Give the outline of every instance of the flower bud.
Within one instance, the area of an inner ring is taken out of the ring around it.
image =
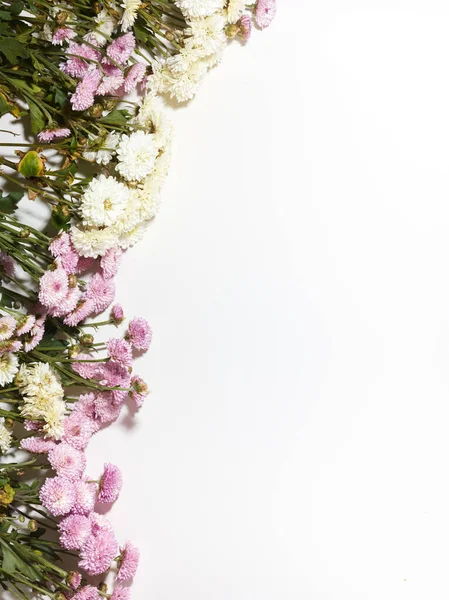
[[[11,418],[6,418],[4,422],[4,425],[7,429],[11,430],[13,428],[14,424],[14,420]]]
[[[28,529],[33,532],[37,530],[38,529],[38,525],[36,521],[33,519],[28,522]]]
[[[99,14],[103,9],[103,5],[99,2],[94,2],[92,6],[92,10],[94,13],[95,14]]]
[[[67,20],[68,16],[69,16],[67,12],[65,11],[60,11],[56,16],[55,18],[58,25],[64,25]]]
[[[67,600],[67,596],[62,593],[63,592],[58,592],[54,597],[55,600]]]
[[[93,335],[89,334],[83,334],[80,338],[79,340],[81,344],[87,346],[91,345],[94,341],[94,339]]]
[[[116,100],[112,98],[105,98],[103,101],[103,106],[107,111],[111,111],[115,108],[117,104],[117,100]]]
[[[80,352],[81,349],[79,345],[75,345],[71,347],[69,351],[69,356],[72,358],[76,358]]]
[[[77,287],[77,283],[78,281],[76,275],[72,274],[71,273],[68,277],[68,284],[70,288],[75,288]]]
[[[97,103],[90,108],[90,115],[95,118],[100,118],[102,115],[104,108],[101,104]]]
[[[79,573],[75,571],[69,571],[66,578],[66,582],[72,589],[76,590],[79,586],[81,583],[82,578],[80,573]]]
[[[108,589],[107,584],[103,582],[98,586],[99,591],[102,593],[107,593]]]
[[[236,37],[241,29],[235,24],[229,24],[225,29],[225,33],[227,37],[232,39]]]
[[[21,229],[19,236],[24,239],[29,237],[31,232],[30,231],[28,228],[25,228]]]
[[[21,514],[18,516],[18,520],[20,523],[24,523],[25,521],[25,516]]]

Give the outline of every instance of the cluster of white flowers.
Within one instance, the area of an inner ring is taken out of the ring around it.
[[[0,386],[2,387],[12,382],[18,370],[18,360],[17,356],[13,353],[5,353],[0,356]]]
[[[2,416],[0,419],[0,449],[2,453],[6,453],[11,447],[12,438],[12,434],[10,430],[5,426],[5,420]]]
[[[20,413],[29,420],[44,421],[42,428],[46,436],[56,440],[60,439],[63,433],[63,422],[66,409],[64,401],[64,392],[58,376],[47,363],[40,362],[29,365],[22,364],[16,376],[15,381],[24,400],[24,404]]]
[[[77,226],[73,226],[71,234],[73,243],[80,255],[86,257],[96,257],[104,255],[111,247],[118,246],[125,250],[140,240],[151,219],[157,214],[160,202],[160,191],[169,167],[172,132],[172,125],[163,112],[161,100],[151,94],[146,94],[139,111],[131,125],[133,131],[128,134],[111,134],[105,139],[103,148],[95,152],[84,153],[84,157],[115,170],[113,174],[107,176],[102,174],[92,180],[84,194],[80,206],[81,223]]]
[[[235,35],[228,32],[229,26],[235,24],[242,16],[248,3],[244,0],[175,0],[175,4],[182,11],[187,23],[187,27],[184,32],[184,46],[180,52],[164,61],[153,63],[153,75],[148,78],[148,87],[156,92],[166,94],[180,102],[188,101],[196,94],[208,70],[220,62],[228,40]]]

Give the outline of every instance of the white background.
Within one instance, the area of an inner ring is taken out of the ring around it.
[[[255,34],[246,48],[232,44],[222,65],[211,73],[194,102],[172,114],[177,133],[173,163],[161,211],[145,240],[127,255],[118,282],[118,296],[129,316],[145,315],[155,331],[153,349],[138,364],[153,393],[137,417],[128,416],[93,440],[89,462],[94,473],[105,459],[124,467],[126,486],[111,514],[121,540],[129,537],[142,548],[142,562],[132,600],[314,600],[447,599],[449,592],[449,432],[449,34],[448,0],[280,0],[277,20],[267,32]]]

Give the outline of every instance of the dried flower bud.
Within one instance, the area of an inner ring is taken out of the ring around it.
[[[22,228],[20,232],[19,237],[24,239],[29,237],[31,232],[30,231],[28,228]]]
[[[73,358],[77,357],[80,352],[81,349],[79,345],[75,345],[71,347],[69,351],[69,355],[72,359]]]
[[[76,275],[72,274],[71,273],[68,277],[68,284],[70,288],[76,288],[77,286],[78,281]]]
[[[18,520],[20,523],[24,523],[25,521],[25,516],[21,514],[18,516]]]
[[[11,418],[7,418],[6,420],[5,418],[4,425],[5,427],[10,430],[13,428],[14,424],[14,420]]]
[[[67,596],[62,593],[63,592],[58,592],[54,597],[55,600],[67,600]]]
[[[66,583],[73,589],[75,590],[80,586],[82,578],[81,574],[75,571],[69,571],[66,578]]]
[[[99,2],[94,2],[92,6],[92,10],[94,13],[95,14],[99,14],[103,9],[103,5]]]
[[[227,37],[232,39],[236,37],[239,33],[240,32],[240,28],[235,24],[229,24],[225,29],[225,33]]]
[[[90,108],[90,115],[95,118],[100,118],[102,115],[104,108],[101,104],[97,103]]]
[[[107,593],[108,589],[107,584],[103,582],[98,586],[99,591],[102,593]]]
[[[112,98],[105,98],[103,101],[103,106],[107,111],[111,111],[115,108],[117,104],[117,100],[116,100]]]
[[[33,532],[37,530],[38,529],[38,525],[36,521],[33,519],[28,522],[28,529]]]
[[[167,41],[172,42],[175,40],[175,36],[173,32],[169,31],[167,31],[165,35]]]
[[[60,11],[56,16],[55,18],[58,25],[64,25],[67,20],[68,16],[69,16],[67,12],[65,11]]]
[[[94,341],[94,339],[93,335],[89,334],[83,334],[80,338],[80,343],[83,345],[87,346],[91,345]]]

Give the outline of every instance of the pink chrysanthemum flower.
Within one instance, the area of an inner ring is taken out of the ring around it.
[[[107,463],[105,465],[103,474],[100,480],[99,488],[99,492],[97,500],[101,503],[113,503],[117,499],[123,484],[122,474],[117,466]]]
[[[75,309],[69,314],[64,318],[64,324],[71,326],[76,326],[82,321],[83,321],[94,312],[95,308],[94,302],[89,298],[82,298],[78,303]]]
[[[120,584],[117,584],[111,596],[110,595],[110,600],[130,600],[130,589]]]
[[[124,83],[124,78],[122,74],[115,76],[104,76],[101,82],[96,91],[96,95],[101,95],[99,96],[108,95],[115,95],[120,88]]]
[[[0,252],[0,272],[2,272],[6,274],[6,275],[13,276],[15,272],[15,264],[12,258],[8,255],[1,251]]]
[[[133,347],[139,350],[145,351],[148,350],[152,340],[152,331],[147,321],[143,318],[134,318],[129,324],[127,334],[127,336]]]
[[[118,246],[113,248],[109,249],[101,259],[100,264],[104,280],[105,279],[109,279],[115,276],[118,270],[123,252]]]
[[[73,482],[74,487],[75,501],[72,510],[73,514],[89,515],[93,510],[95,505],[97,488],[97,484],[87,482],[89,481],[78,480],[80,481]]]
[[[87,71],[78,85],[70,100],[73,110],[78,111],[83,111],[90,107],[94,102],[94,95],[101,81],[102,75],[98,68]]]
[[[22,343],[17,340],[13,340],[9,339],[11,340],[6,340],[2,342],[0,342],[0,356],[6,353],[13,353],[18,352],[22,347]]]
[[[91,257],[81,257],[80,255],[78,262],[77,273],[81,274],[84,273],[93,267],[96,261],[97,260]]]
[[[125,546],[121,550],[120,556],[118,560],[118,565],[117,581],[122,582],[132,580],[134,577],[138,567],[140,557],[140,553],[137,547],[130,542],[126,542]]]
[[[74,42],[70,42],[67,49],[67,55],[78,55],[70,57],[66,62],[60,64],[59,67],[64,73],[76,78],[81,78],[86,74],[90,67],[91,63],[79,57],[84,57],[91,61],[99,61],[101,58],[101,53],[87,45],[83,44],[78,44]]]
[[[25,352],[29,352],[35,348],[40,342],[43,338],[45,333],[45,315],[36,320],[29,333],[24,341],[24,348]]]
[[[9,339],[15,331],[17,323],[16,319],[8,315],[0,318],[0,341],[4,341]]]
[[[71,241],[69,234],[65,232],[61,232],[58,236],[55,237],[49,245],[49,250],[54,257],[59,257],[69,252],[73,249]]]
[[[60,538],[60,542],[63,548],[67,550],[79,550],[85,543],[91,534],[91,520],[86,516],[78,514],[74,515],[70,515],[62,520],[59,524],[59,529],[61,533]]]
[[[97,273],[93,275],[86,289],[85,296],[93,301],[94,305],[94,309],[96,313],[99,313],[106,309],[113,301],[115,293],[115,285],[112,279],[105,279],[101,274]]]
[[[72,412],[69,416],[64,419],[63,425],[64,429],[63,440],[78,450],[84,450],[87,446],[91,438],[98,430],[98,425],[91,419],[80,412]]]
[[[77,590],[81,584],[82,580],[82,578],[81,574],[75,571],[70,571],[67,576],[66,581],[69,586],[74,590]]]
[[[250,16],[246,14],[241,17],[241,18],[238,22],[240,36],[243,38],[244,42],[248,41],[251,35],[252,29],[252,20]]]
[[[91,522],[92,532],[93,535],[98,535],[100,532],[105,531],[113,533],[113,529],[112,525],[109,520],[105,516],[95,512],[92,512],[89,516]]]
[[[124,85],[124,91],[129,94],[137,85],[138,83],[142,81],[144,77],[146,72],[146,66],[142,63],[138,62],[131,66],[126,75]]]
[[[61,516],[70,512],[74,506],[75,500],[75,491],[73,481],[63,477],[57,476],[55,478],[47,478],[40,491],[39,496],[44,507],[54,516]]]
[[[109,387],[114,387],[129,388],[131,376],[127,368],[120,364],[112,360],[108,362],[106,363],[98,363],[102,365],[100,384]]]
[[[68,479],[77,479],[81,477],[84,471],[86,464],[86,458],[83,453],[67,443],[64,442],[57,445],[52,449],[48,453],[49,462],[58,475],[65,477]]]
[[[100,595],[97,588],[90,586],[85,586],[70,599],[73,600],[100,600]]]
[[[256,9],[255,17],[256,23],[261,29],[268,27],[272,21],[276,13],[276,0],[258,0],[257,4]]]
[[[40,431],[42,428],[42,423],[40,422],[27,419],[25,419],[23,424],[26,431]]]
[[[48,143],[56,139],[62,139],[67,137],[71,135],[71,130],[67,128],[53,128],[51,129],[46,129],[41,131],[37,136],[39,141],[43,143]]]
[[[28,314],[18,318],[16,331],[16,335],[22,335],[30,332],[32,328],[36,321],[35,315]]]
[[[144,400],[149,394],[149,390],[147,384],[140,376],[136,375],[131,378],[131,385],[132,391],[129,393],[136,407],[140,409],[143,404]]]
[[[77,286],[74,288],[69,288],[68,292],[58,305],[49,308],[48,315],[55,317],[60,317],[64,316],[73,311],[76,307],[80,298],[80,291]]]
[[[48,307],[46,308],[52,307],[61,303],[68,293],[69,289],[68,275],[61,267],[54,270],[47,270],[41,278],[39,288],[39,300],[43,306]]]
[[[80,395],[77,402],[73,406],[72,413],[81,413],[90,419],[95,419],[95,403],[96,395],[92,392]]]
[[[130,57],[134,50],[135,46],[135,39],[133,33],[127,33],[117,38],[107,47],[106,52],[109,57],[117,63],[121,65],[124,65]]]
[[[102,363],[95,362],[84,362],[92,360],[92,355],[85,353],[79,353],[76,358],[77,362],[72,362],[72,370],[79,375],[85,379],[94,379],[101,374]]]
[[[120,413],[121,409],[121,405],[117,405],[114,401],[113,393],[109,392],[99,392],[96,397],[94,403],[95,417],[103,424],[107,424],[112,422],[116,420]]]
[[[78,266],[80,258],[78,254],[74,249],[70,249],[69,251],[57,258],[56,264],[61,267],[69,274],[74,274],[78,272]]]
[[[118,545],[112,532],[103,530],[96,535],[91,535],[83,547],[80,553],[81,560],[79,566],[92,576],[99,575],[106,572],[109,568],[118,551]]]
[[[120,325],[118,324],[122,323],[125,318],[123,309],[121,305],[119,304],[115,304],[112,308],[111,310],[110,317],[112,321],[113,321],[115,325]]]
[[[130,343],[123,339],[119,338],[111,338],[106,342],[106,346],[108,353],[112,360],[126,367],[130,366],[132,363],[132,348]]]
[[[56,445],[55,442],[38,437],[32,437],[26,438],[21,441],[20,446],[23,449],[29,452],[37,454],[42,453],[46,453],[53,449]],[[39,426],[39,423],[36,424]]]
[[[72,39],[76,36],[76,32],[69,28],[65,27],[59,27],[54,33],[52,37],[52,44],[61,46],[64,42]]]

